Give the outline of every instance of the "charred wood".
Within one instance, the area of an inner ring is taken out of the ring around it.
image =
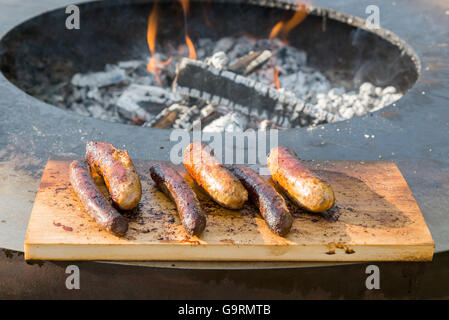
[[[177,67],[177,73],[173,86],[173,90],[178,94],[195,98],[217,105],[221,105],[236,110],[252,114],[252,110],[256,110],[256,114],[268,113],[268,117],[277,116],[275,123],[282,126],[283,119],[290,121],[294,120],[298,117],[304,115],[304,102],[296,98],[293,93],[283,90],[278,90],[272,87],[227,70],[220,70],[204,63],[204,62],[183,58]]]

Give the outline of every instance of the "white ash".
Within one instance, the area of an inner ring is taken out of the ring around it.
[[[247,127],[247,122],[246,117],[243,117],[240,113],[234,112],[230,112],[215,120],[203,128],[203,132],[240,132],[244,131]]]
[[[207,104],[204,108],[201,109],[200,116],[203,118],[209,115],[214,111],[215,111],[216,107],[215,106],[211,104]]]
[[[207,117],[218,108],[222,109],[222,116],[208,124],[202,129],[222,131],[268,128],[272,126],[282,128],[298,127],[315,125],[316,121],[300,116],[300,110],[290,110],[292,117],[282,117],[283,110],[274,111],[237,109],[202,102],[197,99],[183,98],[172,93],[171,87],[175,74],[175,68],[181,56],[171,53],[157,53],[158,61],[164,61],[173,56],[172,62],[159,73],[160,82],[146,68],[148,54],[141,60],[122,61],[112,65],[106,65],[103,71],[75,74],[67,83],[60,83],[42,93],[44,100],[82,115],[112,121],[148,126],[152,126],[162,117],[176,109],[177,117],[171,125],[172,128],[187,128]],[[307,65],[307,54],[303,51],[284,44],[280,40],[254,39],[245,36],[222,38],[218,41],[206,38],[200,39],[195,43],[198,59],[203,60],[217,68],[225,69],[250,52],[263,51],[272,58],[245,76],[251,79],[274,87],[275,69],[279,71],[278,75],[280,86],[285,92],[289,92],[305,103],[298,107],[322,122],[334,122],[348,119],[378,110],[402,97],[394,87],[376,87],[369,83],[363,83],[358,89],[351,91],[331,83],[322,73]],[[184,49],[185,45],[181,45],[173,50]]]
[[[162,108],[173,103],[174,101],[178,101],[181,99],[173,93],[161,87],[135,84],[131,84],[120,96],[116,102],[118,108],[118,112],[126,118],[131,120],[137,117],[147,122],[151,120],[155,115],[148,110]]]
[[[115,67],[105,72],[99,72],[83,74],[75,74],[71,81],[72,85],[80,87],[86,87],[97,88],[111,85],[115,84],[120,83],[126,79],[126,74],[124,70],[119,68]]]
[[[217,69],[221,70],[226,68],[229,62],[229,58],[227,56],[223,51],[220,51],[205,59],[205,63]]]

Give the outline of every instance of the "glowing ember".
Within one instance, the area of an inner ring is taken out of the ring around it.
[[[273,79],[276,88],[279,89],[281,88],[279,78],[279,74],[280,70],[276,67],[273,68],[274,72],[274,81]]]

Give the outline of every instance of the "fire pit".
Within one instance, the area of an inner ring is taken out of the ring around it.
[[[419,72],[418,58],[410,47],[393,34],[383,29],[372,31],[366,29],[363,20],[326,9],[283,2],[243,3],[239,1],[213,2],[162,1],[158,3],[137,3],[109,6],[102,3],[88,3],[80,6],[82,25],[80,30],[69,31],[52,27],[67,17],[63,9],[53,11],[23,23],[8,33],[2,40],[1,70],[11,82],[29,94],[58,107],[83,115],[105,120],[157,128],[174,128],[191,129],[198,124],[206,131],[237,131],[249,129],[286,128],[301,127],[344,120],[378,110],[396,101],[416,82]]]

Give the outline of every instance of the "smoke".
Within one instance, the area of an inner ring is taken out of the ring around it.
[[[362,29],[358,28],[351,32],[351,44],[355,49],[355,54],[352,60],[352,68],[354,76],[353,81],[353,85],[356,89],[365,82],[370,82],[376,86],[383,87],[391,85],[401,90],[398,78],[404,72],[410,70],[404,66],[402,52],[394,45],[386,41],[378,41],[378,35]]]

